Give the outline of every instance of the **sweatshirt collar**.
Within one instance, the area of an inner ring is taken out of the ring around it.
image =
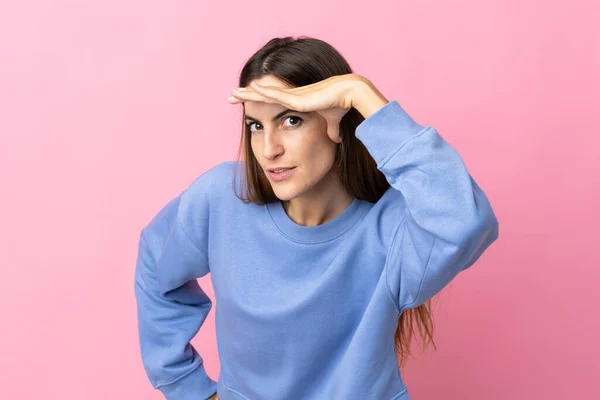
[[[350,229],[368,210],[368,202],[354,198],[350,205],[333,219],[323,224],[315,226],[305,226],[295,223],[286,213],[281,201],[278,201],[266,203],[267,210],[274,224],[281,232],[285,236],[289,239],[295,242],[310,244],[320,243],[335,239]]]

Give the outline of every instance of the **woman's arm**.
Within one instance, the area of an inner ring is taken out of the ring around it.
[[[212,306],[212,301],[198,284],[197,279],[209,273],[208,253],[209,193],[214,189],[213,178],[216,168],[198,178],[186,190],[163,207],[142,232],[140,236],[134,283],[141,354],[143,365],[154,388],[160,389],[168,400],[192,400],[205,399],[216,391],[217,383],[207,375],[203,359],[191,343],[191,339],[196,335],[203,324]]]
[[[364,86],[362,94],[356,98],[356,106],[362,108],[369,117],[356,128],[356,136],[364,144],[391,186],[384,199],[396,205],[394,215],[396,228],[390,241],[386,263],[386,276],[389,291],[399,311],[419,306],[439,292],[461,271],[471,266],[498,237],[498,222],[486,195],[469,173],[460,155],[433,127],[418,124],[395,100],[382,107],[376,89]]]

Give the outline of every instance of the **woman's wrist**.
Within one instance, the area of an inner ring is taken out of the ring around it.
[[[360,79],[356,79],[351,92],[352,107],[353,107],[366,119],[368,118],[389,102],[377,88],[366,78],[360,76]]]

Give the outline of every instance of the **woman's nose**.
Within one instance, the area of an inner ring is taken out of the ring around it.
[[[283,151],[283,147],[280,140],[278,132],[265,132],[264,141],[264,146],[263,153],[266,158],[273,158],[282,153]]]

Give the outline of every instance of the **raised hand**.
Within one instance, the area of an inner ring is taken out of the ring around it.
[[[354,104],[354,96],[359,85],[364,84],[363,78],[356,74],[346,74],[331,77],[313,84],[292,88],[283,88],[271,86],[262,86],[252,82],[250,86],[233,90],[233,96],[228,99],[231,104],[236,104],[248,101],[252,101],[282,104],[287,108],[301,112],[317,111],[327,122],[327,134],[336,144],[341,142],[339,127],[342,118]]]

